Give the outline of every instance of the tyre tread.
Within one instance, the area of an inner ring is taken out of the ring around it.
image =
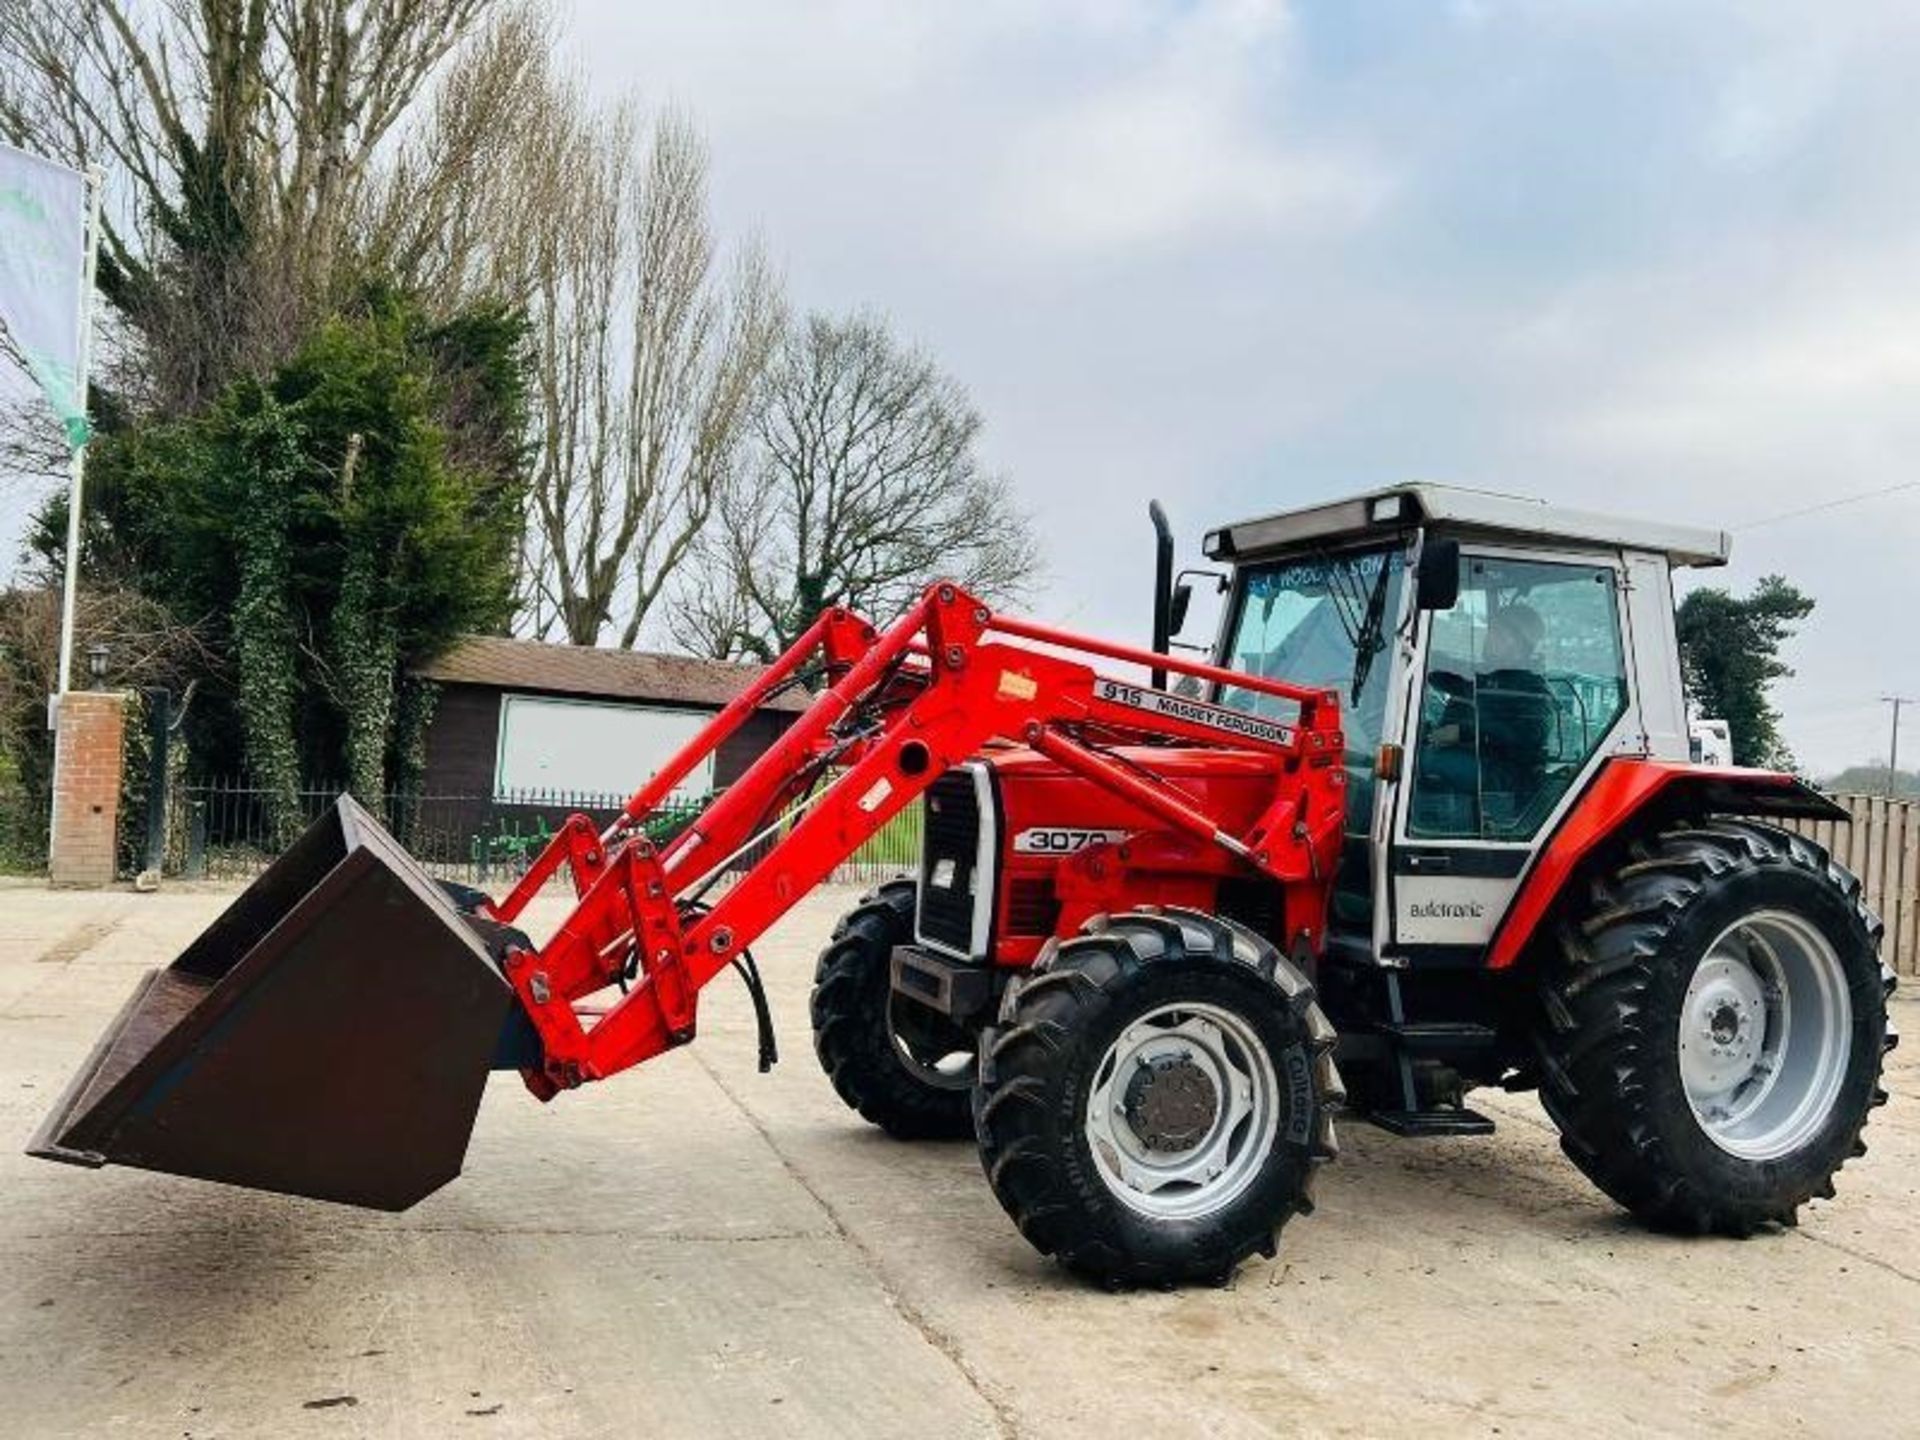
[[[983,1063],[974,1111],[982,1164],[996,1197],[1034,1248],[1113,1288],[1168,1287],[1182,1283],[1221,1283],[1250,1254],[1274,1254],[1276,1231],[1292,1213],[1310,1213],[1312,1176],[1338,1152],[1333,1119],[1344,1097],[1332,1059],[1334,1032],[1319,1013],[1310,982],[1269,943],[1229,920],[1178,907],[1146,907],[1089,921],[1084,934],[1050,946],[1027,977],[1009,988],[997,1027],[983,1037]],[[1167,965],[1234,965],[1281,992],[1275,1012],[1297,1029],[1311,1056],[1316,1099],[1298,1191],[1278,1217],[1236,1215],[1230,1205],[1210,1232],[1179,1257],[1130,1253],[1093,1219],[1101,1199],[1081,1192],[1103,1184],[1097,1177],[1072,1175],[1051,1157],[1045,1143],[1048,1083],[1094,1012],[1147,967]]]
[[[911,936],[917,898],[916,881],[906,877],[881,884],[838,921],[817,963],[810,1003],[815,1052],[837,1095],[863,1118],[899,1139],[961,1138],[974,1133],[968,1092],[937,1090],[914,1077],[891,1052],[884,1010],[876,1014],[875,1004],[884,1005],[892,947]]]
[[[1877,947],[1882,927],[1865,904],[1861,882],[1823,848],[1797,835],[1754,822],[1718,819],[1673,828],[1636,845],[1631,858],[1594,885],[1589,914],[1562,929],[1558,948],[1543,966],[1537,1048],[1541,1074],[1540,1096],[1570,1160],[1605,1193],[1655,1229],[1746,1236],[1765,1223],[1794,1224],[1800,1203],[1832,1194],[1831,1175],[1813,1176],[1766,1203],[1712,1194],[1674,1160],[1655,1123],[1647,1070],[1657,1047],[1671,1043],[1665,1016],[1655,1014],[1653,990],[1656,975],[1672,951],[1673,932],[1694,903],[1739,872],[1790,866],[1836,889]],[[1863,1154],[1864,1111],[1842,1150],[1842,1156]],[[1882,964],[1884,994],[1891,994],[1892,976]]]

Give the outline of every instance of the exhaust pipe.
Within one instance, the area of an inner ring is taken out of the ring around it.
[[[1162,655],[1170,653],[1172,630],[1174,540],[1169,520],[1163,507],[1156,498],[1149,501],[1149,517],[1155,531],[1155,568],[1151,650]],[[1151,682],[1154,689],[1166,689],[1167,672],[1163,667],[1151,670]]]
[[[512,931],[468,915],[362,807],[344,795],[167,968],[146,975],[28,1144],[35,1157],[92,1167],[118,1164],[385,1210],[404,1210],[458,1175],[488,1073],[523,1017],[492,953]]]

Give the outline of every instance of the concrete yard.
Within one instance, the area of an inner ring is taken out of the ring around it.
[[[511,1074],[494,1078],[462,1178],[404,1216],[366,1213],[123,1170],[83,1171],[25,1159],[20,1147],[144,967],[166,962],[230,897],[216,892],[58,893],[19,884],[0,890],[0,1427],[7,1436],[989,1436],[1351,1434],[1917,1434],[1920,1414],[1920,1042],[1892,1056],[1893,1103],[1874,1117],[1870,1156],[1847,1166],[1837,1200],[1812,1206],[1798,1230],[1743,1241],[1679,1241],[1638,1232],[1571,1168],[1531,1099],[1481,1096],[1502,1127],[1492,1139],[1406,1143],[1350,1123],[1315,1216],[1288,1227],[1276,1262],[1250,1262],[1227,1289],[1110,1296],[1072,1279],[1030,1251],[990,1197],[970,1144],[894,1144],[841,1108],[812,1057],[804,1014],[813,953],[852,891],[816,894],[760,949],[786,1057],[770,1077],[756,1074],[750,1013],[737,984],[715,984],[695,1047],[541,1107]],[[1895,1020],[1920,1033],[1920,1006],[1900,1001]]]

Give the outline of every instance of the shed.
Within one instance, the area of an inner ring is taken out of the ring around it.
[[[426,743],[423,789],[430,794],[467,796],[509,802],[563,795],[624,796],[640,786],[708,720],[762,673],[762,667],[684,656],[471,635],[415,673],[441,687]],[[749,718],[679,793],[693,796],[729,784],[761,754],[809,702],[806,693],[796,690],[777,695]]]

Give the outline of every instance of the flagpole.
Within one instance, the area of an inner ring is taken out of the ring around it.
[[[70,480],[56,696],[64,696],[70,688],[81,542],[81,514],[87,442],[74,447],[70,459]],[[76,357],[76,390],[81,416],[89,416],[91,319],[97,272],[102,189],[102,175],[98,169],[87,171],[88,205],[87,244],[83,268],[84,279],[79,300],[79,336]]]

